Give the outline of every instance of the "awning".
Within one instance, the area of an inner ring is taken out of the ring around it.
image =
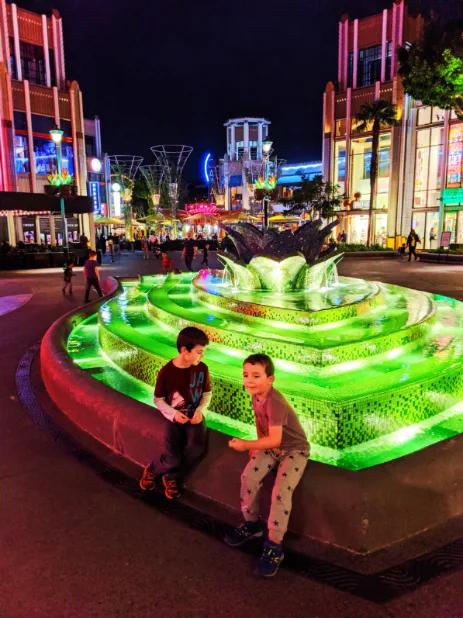
[[[229,179],[229,187],[238,187],[242,186],[242,176],[240,175],[232,175]]]
[[[49,196],[43,193],[5,192],[0,192],[0,210],[48,211],[55,212],[60,212],[60,200],[53,196]],[[64,200],[65,204],[65,212],[70,214],[73,213],[78,214],[93,213],[94,208],[92,198],[85,196],[81,196],[74,198],[67,198]]]

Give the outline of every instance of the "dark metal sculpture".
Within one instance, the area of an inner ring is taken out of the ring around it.
[[[294,255],[302,255],[309,265],[325,258],[335,251],[336,245],[330,246],[323,250],[323,246],[330,231],[339,224],[339,219],[323,227],[321,218],[309,222],[300,227],[294,232],[287,230],[281,233],[273,229],[262,231],[255,226],[247,223],[239,224],[233,227],[222,226],[234,243],[236,257],[243,263],[248,265],[254,257],[263,256],[274,259],[278,261]]]

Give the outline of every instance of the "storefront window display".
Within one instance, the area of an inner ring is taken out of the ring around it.
[[[373,233],[374,243],[385,246],[387,237],[387,213],[380,213],[373,216]]]
[[[348,242],[358,244],[366,244],[367,242],[369,216],[369,214],[363,215],[354,215],[350,217],[349,225]]]
[[[443,231],[447,231],[451,232],[451,243],[455,243],[456,239],[457,217],[456,211],[451,213],[445,213],[444,222],[444,226]]]
[[[423,247],[427,249],[434,249],[438,248],[439,244],[439,240],[438,236],[439,230],[439,212],[426,212],[426,233],[424,238],[422,242],[424,241]]]
[[[447,187],[452,188],[458,188],[463,186],[462,181],[463,148],[463,123],[459,123],[451,125],[449,132],[448,170],[447,173]]]
[[[435,127],[417,131],[415,167],[414,208],[438,207],[441,194],[444,164],[444,127]]]
[[[36,174],[49,174],[56,171],[56,147],[53,141],[44,138],[34,137],[34,150]],[[74,175],[74,166],[72,144],[64,142],[62,145],[62,169],[66,169],[70,175]]]

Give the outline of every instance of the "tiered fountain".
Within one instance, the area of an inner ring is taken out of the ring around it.
[[[213,380],[213,398],[207,420],[210,427],[235,436],[249,436],[254,434],[253,415],[241,378],[243,359],[252,352],[267,352],[275,361],[278,387],[296,409],[312,445],[313,459],[355,471],[398,458],[463,431],[463,312],[460,303],[452,299],[385,284],[337,276],[336,263],[341,257],[332,248],[322,251],[324,240],[335,223],[322,229],[320,220],[300,227],[295,233],[262,232],[248,224],[227,230],[236,247],[234,254],[220,254],[225,270],[209,273],[140,277],[139,281],[122,281],[121,292],[71,331],[67,349],[74,363],[105,384],[150,405],[158,370],[176,354],[175,342],[178,331],[189,324],[203,329],[212,341],[205,355]]]

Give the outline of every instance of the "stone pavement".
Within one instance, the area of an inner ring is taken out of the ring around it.
[[[259,581],[253,574],[255,556],[225,547],[215,538],[201,532],[129,495],[74,457],[40,425],[34,424],[18,401],[15,386],[15,372],[20,359],[57,317],[81,304],[84,293],[83,277],[76,268],[74,297],[61,295],[62,271],[29,271],[0,273],[0,306],[10,310],[0,315],[0,527],[0,613],[1,618],[20,617],[172,617],[272,616],[333,618],[356,617],[381,618],[386,616],[428,618],[463,617],[463,571],[438,578],[395,600],[379,605],[316,582],[284,567],[273,581]],[[345,261],[340,266],[341,274],[374,279],[440,293],[463,299],[463,266],[383,261]],[[102,275],[135,276],[139,273],[160,272],[160,262],[142,260],[140,255],[130,255],[102,268]],[[10,299],[32,295],[27,302]],[[175,256],[176,264],[182,268],[179,254]]]

